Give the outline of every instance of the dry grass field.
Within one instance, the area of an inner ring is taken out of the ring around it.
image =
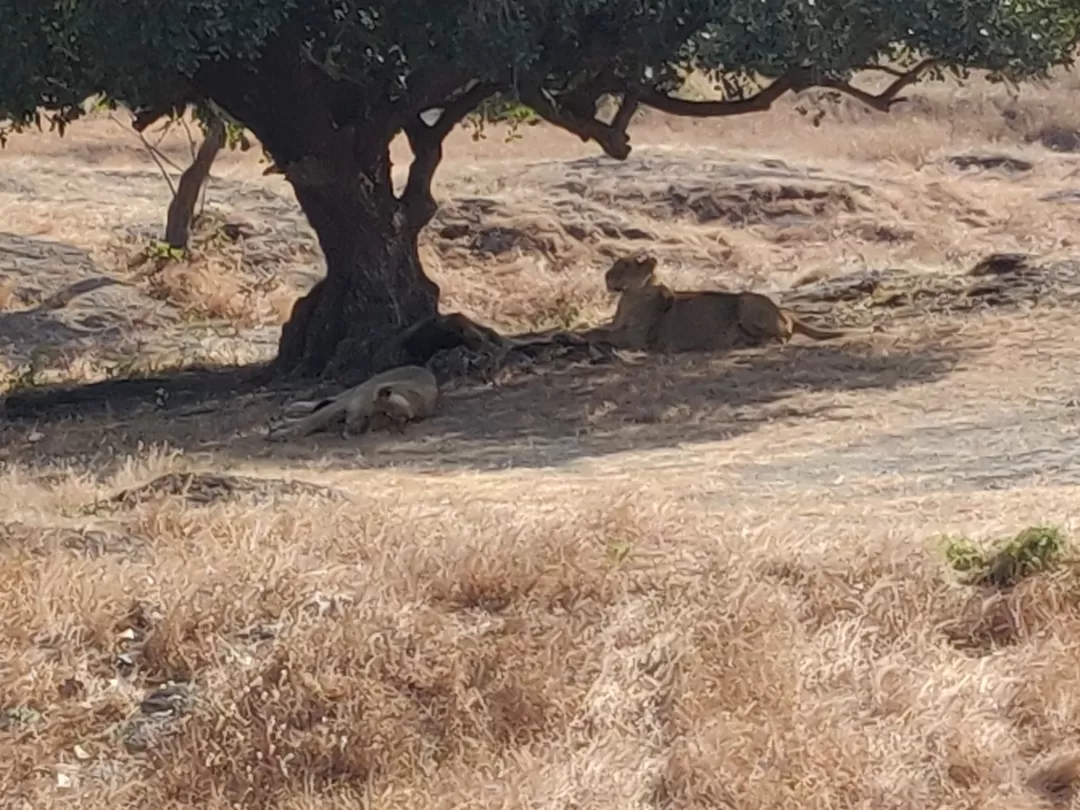
[[[613,363],[558,362],[446,386],[439,415],[405,431],[268,444],[264,427],[289,392],[237,391],[232,367],[268,359],[292,301],[321,274],[319,249],[282,178],[262,175],[257,150],[221,155],[189,262],[131,261],[162,229],[169,188],[124,118],[95,117],[58,137],[20,135],[0,155],[0,375],[8,397],[0,444],[0,806],[16,808],[576,808],[807,808],[1080,808],[1080,578],[1072,558],[1080,480],[1080,77],[1066,74],[1013,95],[1001,85],[922,86],[890,116],[828,104],[817,127],[790,100],[757,117],[700,122],[646,116],[634,128],[635,155],[620,165],[565,133],[528,127],[520,140],[454,134],[436,190],[444,209],[424,235],[423,257],[453,309],[505,330],[592,325],[612,314],[600,277],[613,256],[643,246],[657,253],[669,284],[765,290],[821,322],[858,327],[845,339],[698,357],[619,356]],[[981,259],[1000,251],[1032,256],[1007,273],[971,273]],[[188,140],[176,129],[159,146],[182,163]]]

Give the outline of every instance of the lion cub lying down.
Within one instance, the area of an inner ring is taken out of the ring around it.
[[[846,332],[818,329],[802,321],[790,310],[781,308],[765,295],[751,292],[703,291],[674,291],[655,279],[656,257],[644,251],[618,260],[605,272],[605,283],[609,292],[621,294],[612,323],[585,333],[589,338],[606,341],[618,347],[669,352],[706,351],[759,345],[772,341],[787,343],[794,334],[802,334],[817,340],[826,340],[844,336]]]
[[[344,422],[344,429],[360,433],[367,431],[375,417],[383,417],[401,433],[407,423],[434,415],[438,401],[438,387],[434,375],[427,369],[419,366],[405,365],[382,372],[334,397],[318,401],[299,401],[289,404],[284,410],[285,422],[269,431],[268,439],[275,439],[289,435],[302,437],[326,428],[335,423]]]

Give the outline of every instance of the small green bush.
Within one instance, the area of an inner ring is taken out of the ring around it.
[[[1067,549],[1067,542],[1061,531],[1055,527],[1039,526],[1024,529],[1011,539],[995,544],[996,548],[984,552],[970,539],[962,537],[945,537],[945,556],[951,568],[964,575],[965,584],[986,585],[1001,588],[1011,587],[1024,578],[1051,569],[1061,562]]]

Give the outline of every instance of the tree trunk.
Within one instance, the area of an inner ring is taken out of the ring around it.
[[[326,259],[327,275],[296,303],[282,331],[274,371],[279,375],[307,377],[321,375],[347,380],[358,379],[380,371],[394,362],[382,349],[404,329],[437,314],[439,287],[424,274],[418,255],[418,231],[407,224],[389,185],[389,171],[380,182],[358,171],[320,172],[321,180],[298,176],[302,171],[286,171],[300,205],[317,236]]]
[[[391,179],[390,144],[401,125],[395,103],[387,103],[382,79],[373,79],[370,87],[336,79],[299,54],[305,46],[298,28],[287,26],[267,41],[255,65],[215,59],[202,64],[192,82],[201,95],[219,104],[254,133],[294,189],[298,203],[317,236],[326,260],[326,276],[293,306],[289,321],[283,326],[276,359],[270,370],[277,377],[333,377],[346,384],[400,363],[395,349],[404,330],[438,316],[439,287],[423,273],[418,252],[418,236],[427,210],[417,204],[416,193],[399,201]]]
[[[194,161],[181,175],[176,192],[168,208],[165,235],[165,240],[171,248],[183,249],[187,247],[195,209],[201,189],[207,180],[215,158],[226,142],[226,128],[222,121],[214,120],[196,154]]]

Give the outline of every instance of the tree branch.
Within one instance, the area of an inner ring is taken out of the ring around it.
[[[906,72],[882,66],[869,66],[865,69],[879,69],[896,76],[895,80],[880,93],[874,94],[855,87],[848,82],[814,77],[810,68],[795,68],[777,78],[767,87],[745,99],[713,101],[694,101],[677,99],[651,89],[641,89],[639,99],[642,104],[673,115],[702,118],[731,116],[767,111],[775,101],[787,92],[800,92],[814,86],[826,87],[845,93],[875,109],[886,112],[895,104],[905,100],[899,93],[917,80],[922,73],[938,63],[937,59],[925,59]]]
[[[620,105],[613,118],[610,126],[615,130],[625,132],[640,105],[640,91],[635,88],[626,90],[623,94]]]
[[[795,68],[777,78],[767,87],[747,98],[715,101],[697,101],[678,99],[652,89],[643,89],[640,94],[640,102],[647,106],[672,115],[703,118],[733,116],[766,111],[770,109],[773,103],[788,91],[798,92],[812,85],[808,69]]]
[[[197,99],[196,92],[189,82],[182,78],[177,78],[165,94],[162,102],[150,108],[132,110],[133,121],[132,125],[136,132],[141,133],[162,118],[168,116],[180,117],[189,105],[195,103]]]
[[[938,60],[926,59],[907,71],[886,68],[897,77],[883,92],[875,94],[855,88],[849,82],[817,77],[811,67],[796,67],[779,76],[768,86],[747,98],[712,101],[696,101],[674,98],[655,89],[625,82],[606,70],[584,86],[554,101],[545,94],[537,82],[525,83],[518,89],[521,99],[544,119],[586,140],[595,140],[607,154],[617,159],[624,159],[629,153],[629,139],[626,129],[639,104],[673,115],[702,118],[734,116],[766,111],[786,92],[800,92],[814,86],[826,87],[843,92],[878,110],[887,111],[894,104],[904,100],[898,93],[918,79],[923,72],[937,64]],[[596,119],[594,113],[596,102],[603,94],[621,94],[624,100],[610,126]]]
[[[607,154],[617,159],[625,159],[630,150],[627,127],[640,104],[671,114],[690,117],[717,117],[744,114],[768,110],[775,101],[786,92],[802,90],[811,85],[809,69],[796,68],[774,80],[769,86],[747,99],[716,101],[691,101],[674,98],[654,89],[618,79],[611,71],[603,71],[591,82],[553,102],[546,97],[537,84],[524,85],[518,90],[522,100],[548,121],[586,140],[595,140]],[[622,94],[622,102],[610,126],[595,118],[596,101],[605,94]]]
[[[141,110],[133,113],[132,127],[136,132],[141,133],[162,118],[167,116],[176,117],[182,116],[188,104],[187,100],[168,102],[150,109]]]
[[[595,118],[595,102],[605,92],[596,92],[586,105],[582,105],[583,98],[580,93],[573,94],[573,103],[565,105],[549,100],[537,82],[530,82],[519,85],[519,95],[522,101],[547,121],[579,137],[584,141],[593,140],[610,156],[623,161],[630,153],[629,139],[625,125],[618,127],[606,124]],[[637,103],[636,97],[628,92],[616,120],[621,123],[628,123],[632,110]],[[630,115],[623,111],[628,108],[627,99],[631,99]],[[592,114],[585,108],[591,104]],[[595,85],[592,89],[600,91]]]
[[[352,172],[356,165],[369,168],[379,162],[395,131],[389,128],[389,119],[371,115],[369,92],[352,82],[333,78],[323,69],[300,56],[303,46],[301,32],[290,24],[269,37],[256,60],[250,63],[238,58],[203,61],[191,80],[198,95],[210,99],[235,120],[243,121],[290,180],[295,178],[304,183],[334,181]]]
[[[435,173],[443,157],[443,141],[460,121],[473,110],[487,97],[498,91],[499,86],[489,82],[479,82],[441,106],[442,111],[437,121],[433,124],[428,125],[418,113],[404,124],[403,128],[414,156],[405,188],[398,200],[408,226],[417,230],[422,228],[431,220],[438,208],[432,192],[432,184]]]
[[[918,80],[922,73],[939,63],[937,59],[928,58],[923,60],[907,71],[899,71],[881,66],[870,66],[874,69],[881,70],[896,76],[893,82],[881,92],[876,94],[856,88],[846,81],[832,80],[823,80],[815,83],[821,86],[837,90],[860,101],[873,109],[888,113],[893,105],[906,101],[908,98],[897,95],[904,89]]]
[[[864,71],[875,71],[882,72],[895,77],[905,76],[907,71],[886,65],[870,64],[856,66],[852,68],[853,72]]]
[[[410,91],[407,98],[408,109],[411,117],[411,113],[417,113],[443,106],[446,99],[460,97],[460,88],[469,84],[473,77],[455,70],[451,70],[442,65],[439,70],[430,66],[418,68],[407,80]]]

